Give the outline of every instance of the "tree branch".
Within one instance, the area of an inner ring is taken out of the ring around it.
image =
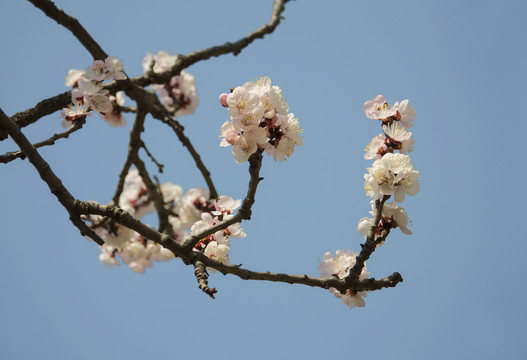
[[[228,265],[212,259],[200,252],[193,251],[187,247],[182,245],[166,234],[161,233],[139,221],[122,209],[112,205],[100,205],[88,202],[75,201],[75,206],[78,212],[82,214],[95,214],[112,218],[119,223],[137,232],[146,239],[151,240],[157,243],[173,252],[175,256],[180,258],[188,265],[200,262],[207,267],[215,269],[223,274],[231,274],[245,280],[256,280],[289,283],[290,284],[298,284],[327,289],[334,288],[342,292],[349,290],[357,292],[362,291],[372,291],[390,287],[394,287],[403,280],[399,273],[395,273],[385,278],[381,279],[370,278],[360,281],[356,281],[349,283],[344,279],[340,279],[335,276],[328,278],[320,278],[310,277],[306,275],[293,275],[280,273],[262,272],[257,272],[242,268],[238,265]]]
[[[358,280],[363,268],[366,261],[375,250],[377,245],[375,239],[377,231],[378,226],[382,216],[382,209],[384,204],[390,197],[389,195],[385,195],[381,200],[376,200],[374,214],[371,227],[365,242],[362,246],[361,252],[356,258],[356,262],[345,279],[346,283],[352,283]],[[384,239],[385,239],[389,232],[385,232]]]
[[[57,8],[53,2],[49,0],[28,0],[36,7],[43,11],[46,15],[69,30],[89,52],[95,60],[103,60],[108,57],[108,56],[79,22],[78,20],[68,15],[62,10]]]
[[[41,101],[36,105],[32,108],[15,114],[11,117],[14,122],[21,128],[29,125],[35,122],[39,119],[47,115],[49,115],[67,106],[71,101],[71,90],[47,99]],[[1,141],[6,137],[0,139]]]
[[[101,205],[91,202],[75,200],[74,205],[76,209],[80,214],[87,215],[95,214],[110,218],[122,225],[137,232],[146,239],[151,240],[168,249],[176,256],[186,260],[189,252],[179,243],[168,234],[164,234],[158,231],[136,219],[127,212],[119,207],[112,204],[105,205]]]
[[[255,31],[248,34],[244,37],[234,42],[226,42],[226,44],[214,46],[204,50],[199,50],[186,55],[179,55],[175,65],[169,70],[163,73],[156,73],[150,71],[142,76],[134,78],[133,81],[140,86],[147,86],[153,83],[161,84],[169,81],[171,77],[179,74],[184,69],[200,61],[219,56],[231,53],[236,56],[246,47],[255,40],[273,32],[279,24],[282,18],[281,15],[285,9],[285,4],[290,0],[274,0],[273,9],[269,23],[265,24]],[[110,84],[108,88],[109,89],[116,85]]]
[[[256,280],[278,282],[293,284],[298,284],[327,289],[334,288],[342,292],[349,290],[356,292],[363,291],[372,291],[390,287],[395,287],[398,283],[403,281],[401,275],[397,272],[385,278],[379,280],[372,278],[367,279],[350,283],[343,279],[333,276],[329,278],[322,278],[310,277],[305,274],[301,275],[294,275],[281,273],[261,272],[257,272],[242,268],[238,265],[228,265],[209,258],[201,252],[193,252],[189,261],[195,262],[200,261],[208,267],[215,269],[223,274],[231,274],[245,280]]]
[[[162,194],[158,191],[158,187],[156,185],[151,179],[145,166],[144,162],[137,156],[135,157],[134,163],[139,172],[139,174],[145,184],[148,191],[149,198],[153,201],[158,215],[159,225],[159,231],[162,232],[169,230],[168,233],[172,233],[172,230],[168,220],[168,212],[165,207],[165,203]]]

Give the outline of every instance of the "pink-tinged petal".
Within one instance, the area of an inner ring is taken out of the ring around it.
[[[341,299],[344,304],[351,308],[356,307],[365,307],[365,300],[361,297],[358,295],[353,296],[349,295],[343,295]]]
[[[220,104],[224,107],[228,107],[227,100],[227,98],[228,94],[224,93],[222,93],[219,97]]]
[[[374,102],[371,100],[367,100],[363,105],[363,109],[365,112],[369,112],[373,110],[374,108]]]
[[[384,96],[382,95],[377,95],[374,100],[373,103],[374,106],[377,107],[381,107],[387,102]]]
[[[68,128],[72,125],[72,121],[71,121],[64,119],[61,122],[62,129],[63,128]]]
[[[406,227],[399,225],[399,227],[403,233],[408,235],[412,235],[412,231],[410,230]]]

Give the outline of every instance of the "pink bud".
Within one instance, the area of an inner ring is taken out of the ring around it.
[[[228,107],[227,101],[227,97],[228,95],[229,94],[223,93],[219,96],[219,100],[222,106],[224,107]]]
[[[232,145],[234,144],[236,139],[238,135],[236,132],[230,131],[226,134],[226,135],[225,139],[228,143]]]

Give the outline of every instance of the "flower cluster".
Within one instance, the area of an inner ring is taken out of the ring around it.
[[[319,265],[318,270],[322,277],[330,277],[335,275],[340,279],[344,279],[349,273],[351,269],[355,264],[357,254],[348,251],[344,252],[341,250],[337,250],[334,257],[329,251],[325,253],[321,264]],[[336,297],[341,299],[343,303],[351,308],[356,307],[364,307],[365,303],[364,299],[367,295],[367,291],[355,292],[348,290],[345,294],[341,294],[336,288],[330,288],[329,291]],[[359,276],[359,280],[363,280],[368,278],[368,274],[366,266],[364,266]]]
[[[221,105],[228,108],[231,120],[224,123],[221,129],[220,137],[223,138],[220,145],[224,147],[232,145],[232,152],[237,163],[243,163],[254,153],[258,150],[263,150],[275,160],[283,161],[293,153],[296,146],[302,146],[301,129],[299,124],[293,113],[289,113],[289,107],[282,96],[281,89],[277,86],[271,86],[271,80],[267,77],[263,77],[255,81],[246,83],[231,90],[230,94],[222,93],[219,98]]]
[[[153,84],[152,87],[157,93],[162,103],[168,111],[175,112],[175,117],[194,113],[199,103],[199,98],[196,91],[194,76],[182,70],[180,75],[174,76],[166,84]],[[155,55],[148,53],[142,62],[144,72],[152,71],[156,73],[161,73],[170,70],[175,64],[177,60],[177,56],[172,56],[164,51],[160,51]]]
[[[76,120],[84,120],[87,116],[91,116],[90,110],[96,111],[112,126],[124,126],[126,122],[119,109],[124,103],[124,98],[122,92],[118,92],[115,97],[110,95],[108,90],[103,89],[102,85],[103,81],[112,79],[119,80],[127,79],[121,62],[113,56],[110,56],[103,61],[97,60],[85,70],[73,69],[69,71],[66,77],[66,86],[70,86],[74,87],[71,94],[72,104],[61,111],[62,125],[64,128],[68,127]]]
[[[404,208],[396,204],[404,201],[406,194],[415,195],[419,190],[419,181],[420,173],[414,169],[408,154],[414,143],[411,132],[406,129],[412,127],[415,116],[415,109],[408,104],[408,99],[389,106],[384,96],[378,95],[374,100],[366,101],[363,107],[366,117],[381,121],[384,135],[381,134],[375,137],[365,150],[366,152],[365,159],[375,159],[371,168],[367,168],[368,173],[364,175],[364,187],[367,195],[372,196],[372,210],[370,214],[374,213],[374,200],[393,195],[395,202],[384,204],[381,211],[381,218],[376,228],[375,235],[377,239],[386,230],[399,227],[404,234],[413,234],[407,227],[409,220]],[[365,217],[359,220],[357,230],[362,236],[367,236],[373,224],[373,219]],[[382,241],[376,245],[382,245]]]
[[[403,208],[395,203],[403,202],[406,194],[415,195],[419,190],[418,180],[420,173],[414,169],[408,155],[414,144],[411,132],[406,129],[412,127],[415,116],[415,109],[408,104],[408,99],[390,106],[382,95],[378,95],[374,100],[366,101],[363,106],[365,114],[368,118],[381,121],[383,133],[373,138],[365,150],[366,154],[364,158],[370,160],[374,159],[374,163],[364,176],[364,187],[367,195],[371,196],[372,210],[369,214],[374,215],[380,200],[393,195],[395,201],[390,203],[382,203],[380,210],[380,219],[378,223],[374,223],[373,218],[365,217],[359,220],[357,231],[366,238],[375,226],[373,244],[379,246],[384,242],[387,232],[394,228],[398,228],[404,233],[409,235],[413,233],[407,228],[409,221],[408,216]],[[329,252],[325,254],[319,270],[323,277],[336,276],[342,279],[346,277],[356,262],[356,254],[338,250],[335,257]],[[364,298],[367,292],[353,293],[349,290],[345,295],[333,288],[329,290],[350,307],[360,307],[365,305]],[[367,279],[368,275],[365,264],[357,280]]]
[[[371,143],[367,145],[365,159],[375,159],[371,168],[367,168],[368,173],[364,175],[364,186],[366,193],[374,199],[381,199],[386,195],[394,195],[394,200],[400,203],[405,200],[405,194],[414,195],[419,191],[419,184],[418,179],[420,175],[418,171],[414,170],[410,158],[407,154],[411,149],[414,143],[411,133],[405,128],[412,127],[415,116],[415,109],[408,104],[408,99],[389,107],[383,95],[378,95],[374,100],[366,101],[363,106],[365,114],[368,118],[381,121],[384,135],[379,135],[372,139]]]
[[[185,195],[181,186],[171,183],[164,183],[160,187],[164,202],[170,214],[168,218],[171,229],[171,237],[182,243],[188,238],[189,232],[194,235],[216,224],[220,221],[229,219],[236,208],[240,206],[241,201],[227,196],[221,196],[215,200],[210,200],[208,190],[201,188],[192,188]],[[154,242],[146,239],[134,231],[96,215],[91,215],[85,219],[91,222],[93,230],[106,242],[101,248],[100,261],[108,266],[120,265],[117,255],[134,271],[143,273],[146,267],[152,267],[152,261],[166,261],[174,257],[171,252]],[[153,200],[149,197],[147,188],[136,168],[130,170],[125,179],[123,190],[119,199],[119,206],[137,219],[141,219],[146,215],[155,211]],[[204,238],[195,246],[194,250],[202,252],[206,255],[222,262],[228,263],[229,237],[242,238],[246,236],[237,223]]]
[[[229,265],[228,254],[230,250],[229,243],[229,236],[236,238],[243,238],[247,236],[242,230],[239,223],[236,223],[223,230],[218,231],[200,240],[194,247],[194,251],[202,252],[208,257]],[[225,196],[221,196],[211,205],[215,206],[213,211],[201,213],[201,220],[197,221],[191,228],[191,235],[195,235],[206,230],[222,221],[227,220],[233,217],[232,213],[240,206],[242,200],[235,200],[231,197]],[[216,271],[213,269],[209,268],[210,273]]]

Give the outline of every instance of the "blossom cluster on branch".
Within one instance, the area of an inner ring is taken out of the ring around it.
[[[103,81],[112,79],[119,80],[123,80],[127,78],[124,72],[122,64],[117,58],[111,56],[103,60],[95,60],[91,66],[87,67],[85,71],[78,69],[71,69],[66,77],[66,81],[65,85],[74,87],[71,93],[71,98],[72,104],[61,111],[62,125],[65,128],[69,127],[73,122],[80,119],[84,120],[87,116],[91,116],[90,110],[96,111],[112,126],[124,126],[126,122],[119,109],[120,106],[124,105],[124,97],[122,92],[118,92],[115,96],[110,95],[108,90],[102,88]]]
[[[220,196],[214,200],[210,199],[208,190],[200,187],[193,188],[184,193],[181,186],[168,182],[160,185],[160,191],[166,208],[170,214],[168,218],[170,225],[172,238],[182,244],[191,235],[195,235],[223,221],[233,217],[233,212],[241,205],[241,200],[236,200],[228,196]],[[175,257],[173,253],[152,241],[146,239],[136,232],[122,225],[109,221],[98,215],[90,215],[84,218],[90,222],[95,231],[106,242],[101,247],[100,261],[108,266],[120,265],[117,255],[134,271],[143,273],[146,267],[152,267],[152,261],[166,261]],[[156,212],[153,199],[149,196],[147,188],[136,168],[130,170],[125,179],[124,187],[119,200],[119,207],[126,211],[140,221],[145,215]],[[240,227],[238,222],[200,240],[193,249],[228,265],[229,237],[242,238],[246,236]]]
[[[156,92],[160,98],[161,102],[169,112],[174,113],[175,117],[194,113],[199,103],[199,98],[196,91],[195,81],[194,76],[187,72],[181,71],[179,75],[173,76],[166,84],[152,84],[151,86]],[[170,55],[165,51],[160,51],[155,55],[148,53],[142,61],[143,70],[146,74],[149,70],[155,73],[162,73],[172,68],[175,64],[177,60],[177,56]]]
[[[408,216],[404,209],[396,204],[404,201],[405,194],[414,195],[419,191],[418,179],[421,175],[418,171],[414,170],[408,153],[412,150],[414,143],[411,132],[406,129],[412,127],[415,116],[415,109],[408,104],[408,99],[390,106],[383,95],[379,95],[372,100],[366,101],[363,106],[364,112],[367,118],[381,121],[383,133],[373,138],[369,145],[365,149],[366,153],[364,158],[368,160],[375,159],[372,166],[364,176],[364,187],[366,194],[372,198],[371,202],[373,218],[364,217],[359,220],[357,229],[360,234],[365,237],[365,243],[360,254],[338,250],[334,256],[329,252],[325,253],[323,260],[319,267],[319,271],[322,276],[336,276],[341,279],[349,277],[352,270],[358,267],[359,280],[368,278],[365,261],[377,247],[384,243],[390,230],[397,227],[404,233],[409,235],[413,233],[407,228],[409,221]],[[329,288],[331,292],[350,308],[365,306],[364,298],[367,292],[355,292],[351,290],[342,293],[333,288]],[[357,256],[361,256],[364,260],[362,265],[356,263]],[[385,203],[392,194],[396,202]]]
[[[327,277],[336,276],[340,279],[344,279],[349,274],[349,270],[356,264],[356,258],[357,254],[347,251],[337,250],[334,257],[330,252],[326,252],[323,257],[323,260],[317,269],[323,277]],[[356,291],[348,290],[343,294],[333,287],[328,290],[336,297],[340,299],[345,304],[351,308],[356,307],[364,307],[365,303],[364,299],[367,295],[367,291],[354,292]],[[360,272],[359,280],[367,279],[369,274],[365,265]]]
[[[224,123],[220,131],[221,142],[220,146],[226,147],[232,145],[232,152],[237,163],[243,163],[254,153],[259,149],[263,149],[269,155],[282,162],[294,152],[295,146],[302,146],[303,142],[300,134],[302,130],[293,113],[289,113],[289,107],[282,95],[281,89],[277,86],[271,86],[271,80],[267,77],[262,77],[255,81],[248,82],[233,89],[230,94],[222,93],[219,98],[221,105],[228,108],[231,120]]]

